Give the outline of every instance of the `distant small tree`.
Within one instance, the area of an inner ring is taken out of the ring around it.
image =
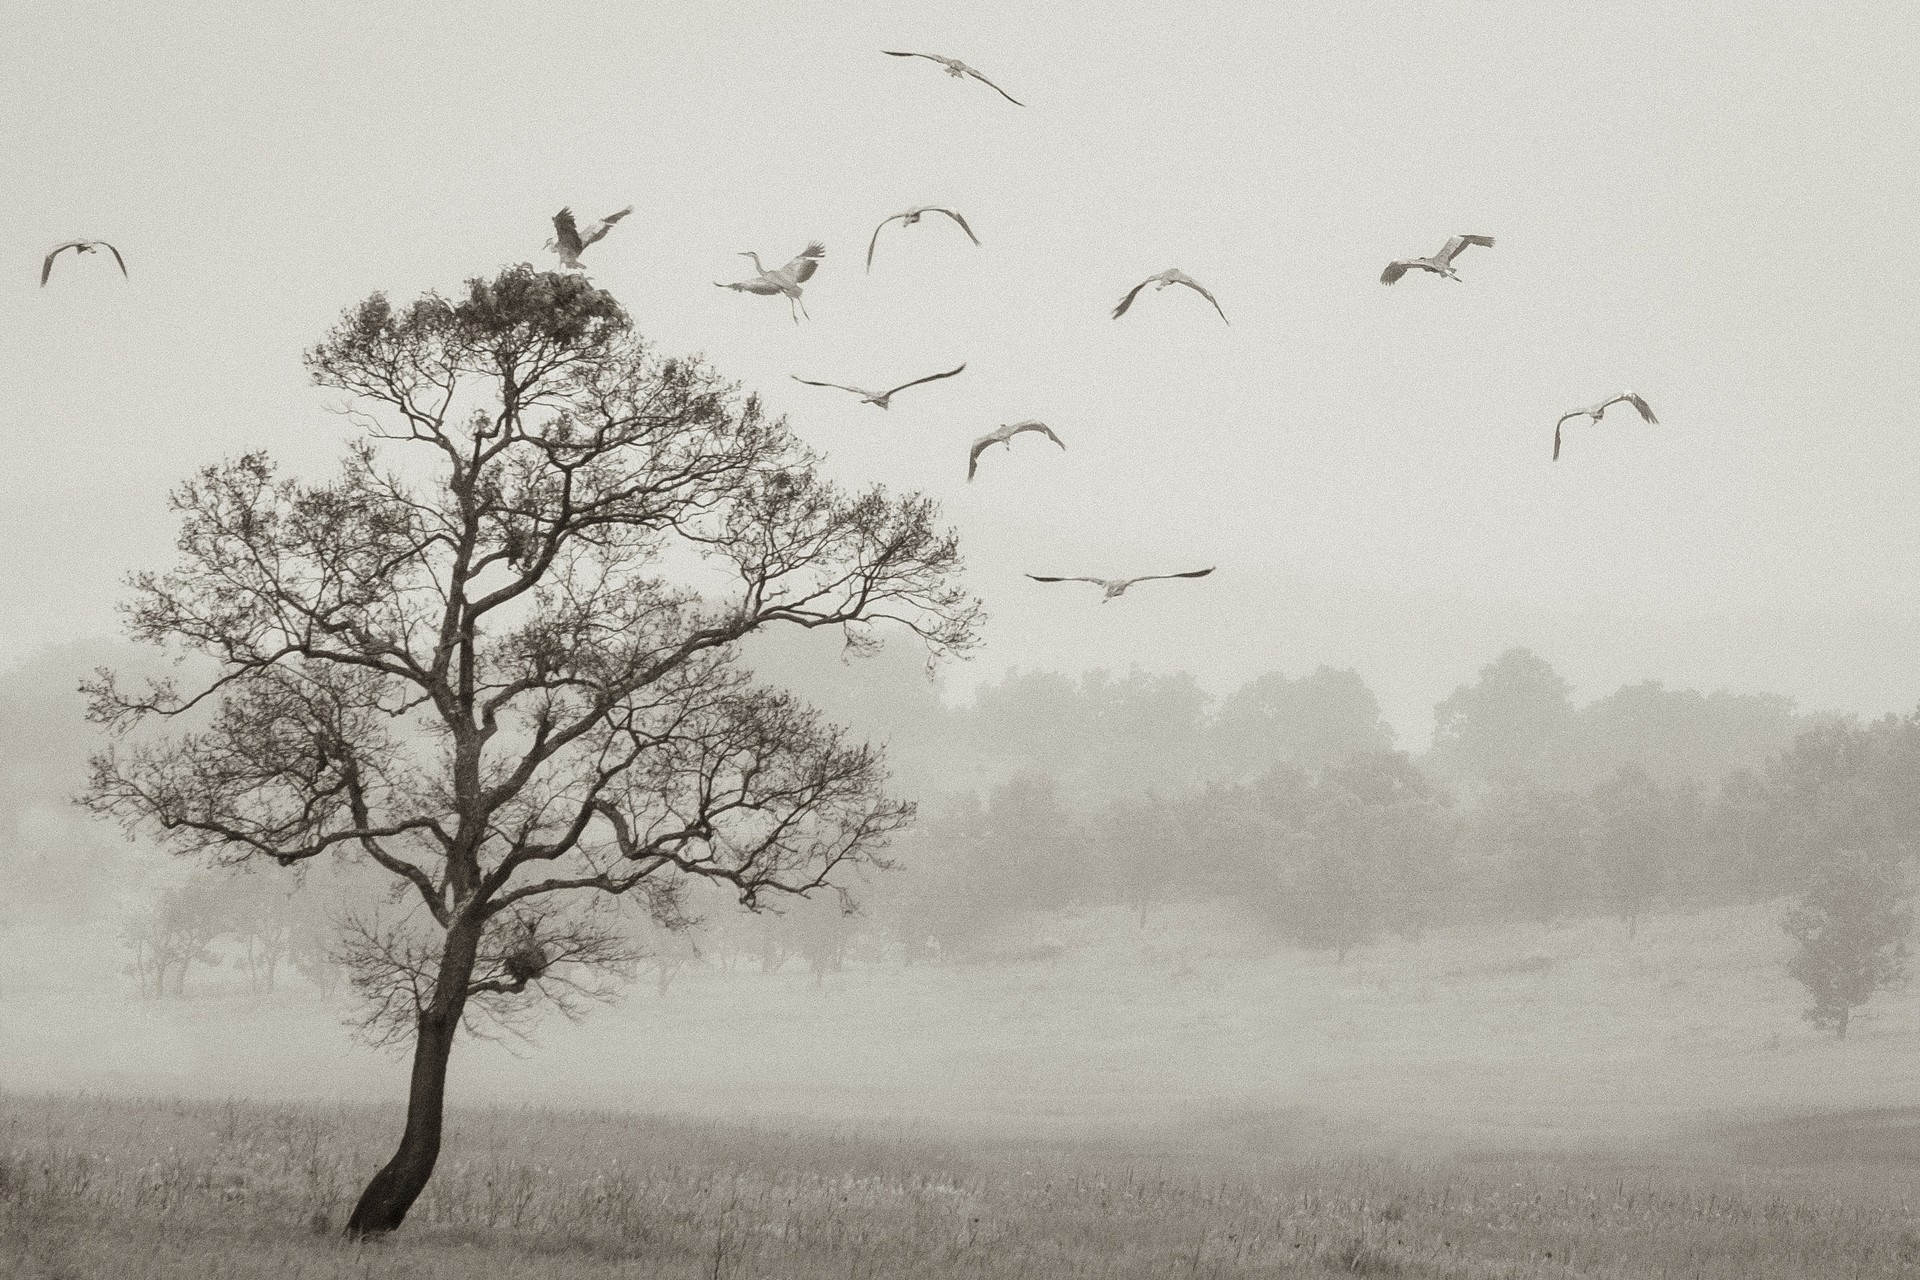
[[[1628,925],[1628,937],[1636,936],[1638,925],[1678,878],[1682,859],[1694,852],[1700,840],[1697,792],[1688,789],[1664,787],[1637,764],[1626,764],[1591,789],[1588,798],[1598,820],[1592,849],[1597,877],[1612,914]]]
[[[838,902],[822,900],[799,904],[779,919],[790,945],[805,961],[816,986],[824,984],[825,976],[843,971],[849,950],[858,931],[859,919],[850,902],[843,899]]]
[[[225,931],[243,948],[235,963],[247,974],[250,990],[257,995],[273,993],[280,966],[290,959],[294,944],[294,931],[300,912],[299,887],[264,875],[226,876],[222,891]]]
[[[1130,907],[1136,914],[1139,927],[1145,929],[1150,909],[1170,902],[1183,891],[1190,893],[1200,888],[1189,874],[1182,884],[1181,869],[1192,870],[1178,852],[1186,843],[1172,804],[1153,795],[1112,800],[1092,817],[1090,836],[1093,854],[1105,878],[1107,899]]]
[[[137,576],[129,616],[134,638],[200,655],[214,674],[201,683],[125,687],[105,671],[90,686],[92,718],[121,735],[174,719],[173,737],[141,734],[94,757],[87,802],[97,811],[163,834],[181,853],[289,866],[343,854],[384,870],[407,905],[349,920],[344,955],[372,1036],[412,1047],[407,1121],[394,1155],[369,1181],[346,1226],[353,1237],[396,1229],[429,1180],[440,1152],[448,1058],[461,1027],[608,992],[638,957],[609,910],[626,899],[671,924],[691,883],[724,883],[750,909],[772,894],[807,894],[879,854],[913,809],[887,795],[882,759],[789,695],[757,683],[741,660],[740,643],[769,627],[824,628],[866,647],[881,623],[908,628],[939,654],[973,644],[980,605],[958,585],[959,545],[925,497],[839,491],[798,437],[699,361],[657,357],[613,298],[580,276],[520,266],[399,308],[377,294],[353,309],[307,357],[316,384],[349,397],[360,434],[331,480],[295,481],[259,453],[205,468],[172,496],[181,521],[176,568]]]
[[[1845,1039],[1852,1010],[1865,1005],[1877,991],[1901,984],[1907,976],[1908,941],[1914,922],[1909,886],[1898,862],[1849,850],[1823,861],[1815,870],[1803,899],[1783,919],[1782,926],[1800,945],[1788,965],[1789,973],[1806,987],[1813,1001],[1803,1015],[1818,1028],[1832,1030],[1838,1039]]]
[[[1482,669],[1475,684],[1461,686],[1435,707],[1435,728],[1432,761],[1449,776],[1464,776],[1495,784],[1549,780],[1556,771],[1565,736],[1575,720],[1569,685],[1542,659],[1526,648],[1513,648]]]
[[[162,892],[154,903],[123,922],[122,941],[133,953],[131,969],[144,994],[184,996],[187,971],[192,964],[212,965],[219,959],[211,949],[212,943],[228,930],[228,913],[218,883],[203,874]]]

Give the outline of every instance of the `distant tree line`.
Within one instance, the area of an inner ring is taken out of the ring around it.
[[[1034,912],[1118,905],[1144,922],[1172,903],[1222,904],[1273,941],[1344,954],[1377,938],[1439,926],[1615,917],[1629,936],[1650,912],[1790,898],[1797,905],[1783,917],[1818,1025],[1844,1034],[1846,1013],[1906,972],[1908,886],[1920,839],[1920,730],[1913,715],[1869,721],[1801,713],[1785,697],[1671,690],[1656,682],[1637,683],[1580,707],[1550,664],[1524,648],[1506,652],[1437,705],[1432,744],[1418,755],[1398,751],[1374,695],[1357,672],[1324,668],[1295,677],[1268,672],[1216,702],[1186,674],[1012,672],[963,699],[946,698],[915,658],[885,653],[862,664],[822,663],[814,653],[769,647],[752,661],[886,749],[900,792],[921,798],[920,818],[890,852],[898,870],[866,878],[853,915],[832,900],[730,923],[717,909],[689,936],[649,938],[646,961],[661,991],[698,958],[829,975],[863,947],[907,961],[993,952]],[[73,857],[99,864],[118,855],[63,802],[62,781],[88,745],[56,693],[72,679],[52,653],[0,683],[0,715],[38,745],[0,776],[0,884],[13,911],[75,910]],[[201,872],[180,888],[151,896],[124,921],[136,979],[147,991],[179,990],[191,968],[228,955],[264,990],[291,968],[328,983],[321,942],[338,902],[303,892],[283,903],[242,903],[225,873]],[[80,884],[113,884],[115,877],[97,866]],[[25,733],[28,724],[56,726],[64,736]]]
[[[252,994],[271,995],[288,969],[329,993],[336,987],[341,971],[333,955],[337,888],[308,888],[256,875],[234,874],[222,869],[200,868],[179,885],[165,889],[123,918],[121,939],[132,956],[127,969],[143,996],[155,998],[186,996],[188,970],[196,964],[210,969],[228,963],[244,972]],[[228,943],[227,955],[216,945]]]
[[[1870,722],[1798,714],[1787,698],[1669,690],[1647,682],[1575,709],[1566,684],[1537,655],[1514,649],[1437,706],[1434,746],[1420,759],[1395,750],[1372,694],[1352,671],[1256,679],[1207,716],[1204,696],[1183,677],[1066,678],[1017,674],[978,695],[954,738],[987,744],[1016,776],[945,796],[925,813],[900,876],[881,880],[873,906],[901,938],[931,937],[950,955],[993,946],[996,929],[1023,912],[1124,905],[1144,924],[1155,909],[1178,902],[1223,904],[1277,941],[1344,954],[1386,934],[1411,936],[1438,924],[1502,924],[1610,916],[1631,936],[1650,913],[1798,897],[1782,925],[1800,945],[1791,970],[1810,990],[1814,1023],[1844,1035],[1847,1012],[1905,975],[1908,881],[1920,837],[1920,713]]]

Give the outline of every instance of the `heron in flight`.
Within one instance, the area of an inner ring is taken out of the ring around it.
[[[99,247],[104,247],[112,254],[123,274],[123,278],[127,277],[126,267],[122,256],[116,247],[102,240],[90,240],[80,239],[62,243],[50,251],[44,259],[41,283],[42,288],[47,284],[56,256],[63,251],[72,250],[79,254],[90,254],[96,252]]]
[[[863,403],[874,405],[883,410],[888,409],[891,396],[909,387],[954,376],[966,368],[964,363],[952,370],[919,378],[882,392],[876,392],[849,385],[803,379],[791,374],[795,381],[808,385],[846,390],[860,396]]]
[[[991,87],[1014,105],[1024,105],[978,71],[959,60],[935,54],[904,51],[882,51],[890,56],[924,58],[942,65],[946,70],[947,74],[956,78],[972,77]]]
[[[926,213],[941,213],[954,220],[977,247],[980,243],[963,216],[955,210],[942,207],[915,207],[884,220],[876,229],[870,242],[867,264],[869,273],[879,232],[891,222],[898,220],[903,227],[914,225]]]
[[[751,258],[758,273],[756,277],[745,281],[729,283],[715,282],[718,287],[765,296],[784,295],[789,301],[791,313],[796,324],[805,311],[801,286],[813,276],[825,251],[822,242],[812,241],[794,258],[781,267],[773,270],[766,269],[754,251],[742,251],[741,255]]]
[[[1562,441],[1561,434],[1562,426],[1568,419],[1584,416],[1596,423],[1600,421],[1609,406],[1622,402],[1630,403],[1646,422],[1657,425],[1658,420],[1646,400],[1632,390],[1627,390],[1586,408],[1574,410],[1562,415],[1556,423],[1552,458],[1556,461],[1560,454]]]
[[[1175,284],[1184,285],[1196,291],[1212,303],[1224,322],[1228,320],[1213,294],[1197,281],[1177,268],[1170,268],[1149,277],[1129,291],[1116,307],[1112,314],[1116,319],[1127,312],[1139,292],[1149,284],[1156,285],[1156,292]]]
[[[1467,246],[1474,245],[1491,248],[1495,244],[1493,237],[1482,235],[1453,235],[1439,252],[1430,257],[1402,259],[1391,262],[1380,277],[1383,284],[1392,285],[1410,269],[1417,268],[1458,281],[1457,270],[1451,265],[1454,258]]]
[[[1120,596],[1131,586],[1141,581],[1181,578],[1198,578],[1206,576],[1214,571],[1214,566],[1205,569],[1181,573],[1145,575],[1127,579],[1108,579],[1093,577],[1056,577],[1027,574],[1030,579],[1045,583],[1068,582],[1088,582],[1099,586],[1103,589],[1102,604]]]
[[[560,256],[563,268],[571,270],[584,270],[579,257],[587,248],[605,237],[617,222],[632,212],[632,205],[619,211],[611,214],[594,224],[583,234],[578,228],[570,208],[564,208],[552,217],[556,235],[546,243],[546,248],[555,252]]]
[[[1066,446],[1049,426],[1037,420],[1027,420],[1015,424],[1003,425],[976,440],[970,449],[967,479],[971,481],[976,474],[978,458],[984,450],[996,443],[1006,445],[1010,451],[1010,441],[1014,436],[1024,432],[1035,431],[1041,432],[1064,450]]]

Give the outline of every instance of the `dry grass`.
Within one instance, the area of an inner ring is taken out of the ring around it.
[[[661,1277],[750,1278],[1371,1276],[1481,1278],[1582,1276],[1829,1277],[1920,1275],[1910,1171],[1845,1164],[1790,1170],[1711,1165],[1653,1167],[1600,1160],[1450,1159],[1412,1163],[1368,1156],[1287,1159],[1285,1134],[1158,1130],[1094,1137],[810,1122],[752,1126],[612,1114],[494,1110],[457,1113],[440,1171],[401,1234],[373,1246],[344,1244],[335,1231],[367,1171],[385,1154],[398,1122],[391,1109],[151,1102],[0,1096],[0,1272],[12,1280],[259,1277]]]

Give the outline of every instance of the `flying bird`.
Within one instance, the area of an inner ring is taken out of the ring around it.
[[[977,70],[958,60],[935,54],[900,51],[882,51],[890,56],[924,58],[941,64],[949,75],[958,78],[970,76],[986,84],[1015,105],[1024,105]]]
[[[1129,291],[1116,307],[1112,314],[1116,319],[1127,312],[1139,292],[1149,284],[1154,284],[1158,291],[1176,284],[1184,285],[1196,291],[1213,304],[1224,322],[1228,321],[1214,295],[1196,280],[1176,268],[1170,268],[1145,279]]]
[[[877,226],[870,243],[866,269],[870,270],[878,235],[885,226],[898,219],[903,227],[914,225],[926,213],[942,213],[954,220],[977,247],[980,243],[963,216],[955,210],[939,207],[916,207],[886,219]]]
[[[1041,432],[1064,450],[1066,446],[1049,426],[1036,420],[1028,420],[1014,424],[1004,425],[976,440],[971,447],[969,455],[968,482],[974,478],[979,457],[984,450],[996,443],[1006,445],[1010,451],[1012,437],[1021,433],[1031,431]]]
[[[1410,269],[1416,268],[1458,280],[1457,270],[1450,263],[1467,246],[1476,245],[1490,248],[1494,246],[1494,238],[1482,235],[1455,235],[1449,239],[1438,253],[1430,257],[1402,259],[1391,262],[1380,277],[1383,284],[1392,285]]]
[[[102,240],[86,240],[82,239],[65,242],[57,246],[46,255],[43,265],[41,288],[47,284],[55,259],[60,252],[72,250],[79,254],[90,254],[96,252],[99,247],[104,247],[112,254],[123,274],[123,278],[127,277],[126,267],[122,256],[116,247]]]
[[[1645,399],[1631,390],[1627,390],[1589,407],[1574,410],[1562,415],[1556,423],[1552,458],[1556,461],[1560,454],[1562,441],[1561,436],[1562,425],[1569,419],[1584,415],[1596,423],[1600,421],[1609,406],[1623,401],[1632,405],[1647,423],[1658,425],[1657,418]]]
[[[795,324],[805,312],[801,285],[813,276],[825,251],[822,242],[812,241],[794,258],[778,269],[767,270],[754,251],[741,251],[741,256],[749,256],[759,274],[752,279],[731,283],[715,282],[717,287],[766,296],[780,294],[787,297]]]
[[[966,368],[964,363],[952,370],[919,378],[882,392],[875,392],[849,385],[803,379],[793,375],[794,380],[807,385],[847,390],[861,397],[863,403],[871,404],[883,410],[888,409],[890,398],[898,392],[913,386],[954,376]]]
[[[579,231],[570,208],[564,208],[552,217],[556,236],[547,242],[545,247],[559,254],[563,268],[571,270],[584,270],[579,259],[584,250],[606,236],[617,222],[632,212],[632,205],[611,214],[591,226],[584,234]]]
[[[1181,573],[1147,575],[1126,579],[1108,579],[1093,577],[1055,577],[1026,574],[1031,580],[1045,583],[1068,582],[1088,582],[1099,586],[1103,589],[1102,604],[1121,595],[1131,586],[1141,581],[1181,578],[1198,578],[1206,576],[1214,571],[1214,566],[1205,569]]]

